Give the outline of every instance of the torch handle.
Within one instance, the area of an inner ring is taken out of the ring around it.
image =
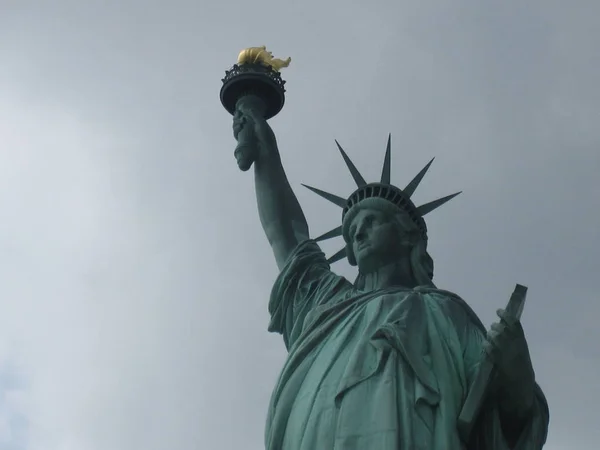
[[[258,157],[258,139],[253,127],[248,124],[244,125],[238,134],[237,139],[238,143],[234,153],[238,163],[238,167],[243,171],[247,171],[252,165]],[[264,117],[266,106],[264,102],[259,96],[248,93],[240,98],[236,104],[236,111],[252,110],[254,114]]]
[[[240,131],[237,138],[238,142],[234,154],[237,160],[240,170],[245,171],[249,170],[258,155],[258,143],[253,129],[248,126],[244,126]]]

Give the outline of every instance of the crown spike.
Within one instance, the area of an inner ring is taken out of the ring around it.
[[[361,187],[367,184],[367,183],[345,152],[337,140],[335,140],[339,150],[352,176],[358,187]]]
[[[310,190],[329,201],[337,205],[343,209],[346,205],[346,199],[343,198],[326,192],[310,186],[303,184],[301,184],[305,187]]]
[[[328,264],[332,264],[342,259],[347,256],[346,251],[346,247],[344,247],[329,258],[327,260]]]
[[[388,138],[382,171],[381,180],[380,182],[383,184],[391,184],[391,132],[388,137]]]
[[[321,235],[316,238],[313,240],[317,242],[321,241],[340,236],[342,235],[342,226],[340,226],[327,232]]]
[[[423,205],[417,207],[417,211],[422,217],[434,210],[441,206],[461,193],[462,191],[433,201]]]
[[[410,198],[414,193],[416,189],[419,185],[435,158],[432,158],[430,162],[416,175],[404,189],[403,192]]]

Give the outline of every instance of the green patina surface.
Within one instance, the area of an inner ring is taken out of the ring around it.
[[[274,133],[260,112],[265,108],[257,97],[247,96],[238,101],[233,128],[236,139],[243,131],[245,145],[235,153],[239,164],[247,169],[253,162],[259,216],[280,271],[272,291],[269,306],[271,321],[269,330],[282,335],[289,354],[271,398],[266,427],[267,450],[398,450],[403,449],[468,450],[541,449],[545,442],[549,418],[547,402],[536,381],[525,336],[519,320],[499,309],[499,321],[487,331],[469,306],[455,294],[438,289],[433,282],[433,262],[427,251],[427,236],[423,216],[454,196],[418,208],[409,200],[429,165],[402,190],[390,185],[389,143],[379,190],[371,189],[341,150],[358,185],[357,193],[347,200],[310,188],[344,209],[342,226],[323,237],[343,236],[345,247],[333,260],[345,257],[359,268],[359,277],[353,282],[335,274],[317,242],[309,237],[307,221],[286,177]],[[492,360],[497,370],[468,440],[458,432],[457,421],[484,358]]]

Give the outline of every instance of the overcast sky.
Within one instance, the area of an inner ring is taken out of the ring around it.
[[[241,173],[234,160],[231,119],[217,99],[223,74],[243,47],[265,45],[278,57],[292,56],[292,65],[282,73],[288,82],[285,108],[272,122],[291,184],[305,210],[313,237],[339,224],[341,212],[299,185],[303,182],[346,197],[354,186],[333,141],[338,139],[368,181],[379,177],[388,132],[393,133],[392,180],[402,188],[434,155],[437,159],[415,195],[417,204],[463,189],[464,193],[428,217],[430,251],[436,263],[436,285],[460,294],[489,326],[495,319],[494,310],[505,305],[517,281],[530,287],[523,320],[538,381],[548,397],[551,415],[547,450],[595,449],[600,438],[597,409],[600,402],[600,300],[596,286],[600,239],[600,60],[598,56],[600,4],[595,0],[479,1],[240,1],[69,1],[39,2],[0,0],[0,450],[132,450],[262,449],[267,402],[286,354],[281,337],[267,333],[267,301],[277,270],[257,217],[251,172]],[[353,269],[341,261],[333,269],[353,279]],[[337,240],[323,246],[330,254],[343,244]]]

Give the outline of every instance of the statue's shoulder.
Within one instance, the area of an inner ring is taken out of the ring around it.
[[[484,330],[485,328],[477,315],[464,299],[455,293],[445,290],[429,287],[418,287],[413,290],[422,294],[430,295],[441,303],[448,305],[451,307],[457,307],[461,308],[475,325]]]
[[[466,303],[462,298],[455,293],[449,291],[431,287],[425,286],[420,286],[415,288],[414,287],[414,291],[424,294],[431,295],[435,297],[443,297],[453,301],[462,303]]]

